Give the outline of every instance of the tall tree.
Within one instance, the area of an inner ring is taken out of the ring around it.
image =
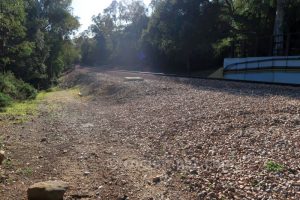
[[[92,38],[86,38],[82,44],[82,56],[87,61],[93,57],[96,64],[105,63],[124,65],[137,65],[141,63],[154,66],[160,70],[180,71],[189,73],[194,70],[222,66],[224,56],[228,56],[233,41],[243,41],[236,46],[238,56],[244,56],[254,52],[258,55],[268,55],[273,52],[265,38],[261,42],[258,38],[282,32],[284,27],[284,32],[299,30],[300,18],[299,12],[300,4],[299,0],[229,0],[152,0],[149,11],[140,0],[114,0],[106,10],[94,18],[94,22],[90,29]],[[277,19],[276,19],[275,19],[277,9]]]
[[[12,71],[16,76],[37,86],[42,85],[47,86],[52,81],[54,81],[61,71],[71,65],[71,59],[75,60],[76,55],[70,55],[79,53],[72,50],[67,53],[65,52],[67,47],[72,49],[71,46],[74,45],[71,41],[70,35],[79,27],[79,22],[71,13],[71,0],[16,0],[12,1],[8,0],[1,0],[0,3],[0,45],[1,49],[0,66],[0,70],[5,71]]]
[[[35,43],[34,55],[28,60],[28,66],[30,66],[29,70],[24,69],[24,71],[31,71],[28,76],[29,80],[30,81],[35,84],[39,84],[41,82],[45,85],[54,81],[62,70],[70,66],[70,58],[65,57],[70,56],[74,58],[77,56],[69,54],[71,52],[76,53],[70,49],[69,53],[65,53],[66,47],[67,46],[71,48],[72,43],[70,37],[79,26],[79,22],[71,13],[71,0],[28,0],[28,5],[27,9],[28,17],[28,40],[29,40]]]
[[[26,35],[26,30],[25,23],[26,17],[24,1],[22,0],[10,1],[12,0],[1,0],[0,5],[1,12],[0,13],[0,50],[1,54],[0,61],[0,68],[2,72],[6,71],[9,66],[17,63],[18,59],[23,56],[30,55],[31,51],[31,44],[23,40]]]
[[[148,23],[148,18],[146,15],[147,11],[144,4],[141,0],[123,1],[118,1],[114,0],[103,12],[93,17],[93,24],[89,27],[90,34],[93,38],[91,39],[84,36],[81,37],[82,47],[83,63],[88,64],[92,59],[94,64],[103,64],[108,63],[128,65],[131,64],[137,64],[143,57],[143,52],[139,49],[140,42],[139,40],[143,31],[146,27]]]
[[[163,1],[154,2],[156,6],[150,20],[147,30],[144,32],[143,39],[147,48],[152,49],[152,55],[160,55],[163,59],[164,65],[172,66],[172,68],[177,67],[182,70],[182,66],[186,66],[185,71],[189,73],[191,69],[191,65],[196,65],[205,62],[207,57],[214,57],[213,50],[213,45],[218,39],[219,35],[225,27],[220,16],[222,6],[218,1],[200,0],[193,0],[189,1],[179,0],[167,0]]]
[[[274,45],[273,54],[276,55],[282,55],[284,47],[284,30],[285,12],[285,8],[287,1],[285,0],[277,0],[277,4],[276,15],[274,26]]]

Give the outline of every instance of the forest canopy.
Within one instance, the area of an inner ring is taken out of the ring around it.
[[[223,59],[231,53],[231,42],[238,39],[248,39],[256,37],[260,37],[269,36],[273,34],[284,34],[300,32],[300,0],[255,0],[251,1],[245,0],[153,0],[148,8],[141,0],[129,0],[131,1],[114,0],[108,8],[98,15],[93,17],[93,23],[88,30],[81,35],[77,40],[77,44],[81,47],[82,57],[81,61],[83,65],[99,65],[111,64],[125,66],[142,66],[153,70],[179,72],[189,72],[206,69],[214,69],[222,66]],[[276,13],[278,10],[278,3],[284,12],[282,19],[284,24],[278,25],[280,32],[275,32],[274,27],[276,19]],[[263,44],[267,41],[259,41]]]

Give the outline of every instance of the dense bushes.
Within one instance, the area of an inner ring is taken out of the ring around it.
[[[29,84],[21,80],[16,78],[12,73],[7,73],[5,74],[0,74],[0,109],[9,105],[12,101],[13,100],[20,100],[33,99],[36,97],[37,93],[36,89]]]
[[[22,82],[19,88],[19,99],[24,100],[29,99],[33,99],[35,98],[37,94],[37,90],[30,85],[26,83]]]
[[[36,89],[35,89],[29,84],[21,80],[16,78],[12,73],[8,73],[0,75],[0,92],[1,92],[8,95],[12,98],[16,100],[20,100],[33,99],[36,97],[37,93]]]
[[[0,111],[3,111],[4,107],[8,106],[12,103],[12,99],[7,95],[4,94],[0,92]]]

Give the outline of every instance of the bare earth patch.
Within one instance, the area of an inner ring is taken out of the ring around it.
[[[227,82],[158,77],[149,75],[137,75],[145,81],[124,81],[124,77],[135,77],[135,74],[112,72],[103,73],[78,69],[65,77],[61,86],[66,89],[78,85],[80,89],[69,89],[53,92],[40,102],[37,116],[33,116],[28,120],[18,124],[0,123],[0,148],[6,151],[8,157],[0,169],[0,200],[26,199],[26,190],[32,183],[50,180],[62,180],[70,183],[71,187],[66,194],[66,199],[140,199],[144,200],[157,199],[286,199],[300,199],[300,88]]]

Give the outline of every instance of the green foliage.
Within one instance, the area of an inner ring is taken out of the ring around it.
[[[272,35],[273,31],[277,5],[275,0],[255,0],[251,1],[243,0],[167,0],[152,0],[150,8],[146,8],[140,0],[125,1],[121,0],[118,1],[114,0],[103,12],[93,18],[93,23],[87,32],[77,39],[77,43],[81,50],[82,63],[88,65],[114,64],[123,65],[145,65],[155,67],[160,71],[162,70],[187,72],[204,70],[206,68],[219,68],[223,63],[223,58],[231,53],[231,46],[233,40],[240,39],[246,39],[255,42],[255,37],[262,36]],[[300,32],[300,16],[299,12],[300,4],[299,0],[293,1],[285,1],[285,32]]]
[[[144,31],[143,36],[144,45],[150,47],[155,54],[157,52],[165,58],[165,65],[169,66],[182,68],[186,67],[187,72],[191,70],[193,59],[197,62],[202,61],[209,57],[210,57],[212,62],[214,58],[213,49],[213,44],[218,41],[221,36],[222,38],[222,33],[228,32],[228,25],[221,20],[219,16],[222,14],[221,5],[218,3],[213,1],[209,2],[204,0],[198,1],[193,0],[191,1],[185,1],[177,0],[173,1],[167,0],[169,1],[160,1],[157,5],[146,30]],[[218,27],[214,25],[218,23]]]
[[[273,161],[268,161],[265,165],[266,170],[270,172],[274,172],[279,173],[283,171],[284,170],[284,166]]]
[[[16,172],[17,174],[28,177],[33,175],[33,171],[34,172],[32,168],[28,167],[23,168],[25,169],[18,169]]]
[[[63,63],[64,68],[63,69],[63,70],[68,69],[73,67],[74,63],[79,63],[81,58],[80,55],[80,49],[73,43],[69,41],[67,43],[66,41],[62,48],[61,53],[61,57],[60,57]]]
[[[127,2],[123,1],[114,1],[104,12],[93,18],[93,24],[90,28],[87,34],[78,39],[78,43],[81,47],[82,63],[90,65],[95,64],[143,65],[162,66],[168,66],[172,70],[178,69],[185,71],[190,71],[192,66],[207,60],[210,66],[216,65],[215,59],[214,44],[219,42],[220,38],[228,36],[230,26],[228,20],[220,16],[224,13],[223,5],[218,1],[196,0],[186,1],[178,0],[152,1],[151,7],[152,13],[149,18],[147,14],[147,9],[141,1],[137,0]],[[92,38],[87,36],[95,36]],[[159,68],[164,70],[167,68]]]
[[[148,19],[146,12],[146,8],[143,2],[139,0],[135,0],[131,1],[112,1],[111,5],[98,15],[93,18],[93,23],[90,27],[88,32],[84,33],[81,37],[77,39],[77,44],[81,47],[82,63],[88,65],[118,64],[125,65],[130,65],[142,63],[143,61],[141,56],[143,53],[140,47],[140,38],[144,29],[147,27]]]
[[[1,0],[0,5],[1,10],[0,15],[0,21],[1,19],[0,28],[0,46],[3,53],[0,57],[0,70],[6,70],[7,65],[13,65],[16,61],[16,57],[18,57],[14,55],[17,52],[22,55],[22,47],[21,43],[25,36],[25,31],[26,29],[24,25],[26,18],[24,0],[17,0],[13,1],[9,0]]]
[[[75,51],[75,45],[70,37],[79,26],[78,19],[71,14],[71,0],[53,0],[49,1],[31,0],[1,0],[0,4],[1,8],[0,17],[0,45],[1,49],[0,64],[0,71],[4,73],[10,71],[14,73],[19,78],[32,84],[39,89],[48,87],[52,85],[53,81],[57,79],[61,72],[71,67],[79,59],[79,51]],[[32,91],[28,85],[22,86],[25,96],[16,98],[20,99],[25,98],[32,98]]]
[[[21,84],[19,86],[19,99],[23,100],[28,99],[34,99],[37,95],[37,90],[27,83],[21,82]]]
[[[47,92],[46,91],[42,91],[38,93],[35,99],[31,100],[21,101],[17,101],[13,102],[7,107],[0,112],[0,115],[4,116],[13,117],[13,123],[23,123],[23,122],[28,120],[32,116],[36,114],[37,114],[37,110],[39,103],[45,99],[48,95],[51,95],[51,91]],[[58,89],[54,88],[51,90],[55,91]],[[0,142],[0,148],[1,146],[1,140]]]
[[[13,169],[13,163],[11,159],[5,159],[3,162],[3,167],[7,169]]]
[[[5,107],[9,106],[12,102],[12,100],[9,96],[4,94],[0,92],[0,111],[3,111]]]
[[[16,78],[12,73],[8,73],[0,75],[0,92],[1,92],[11,97],[12,99],[19,100],[33,99],[36,97],[37,93],[36,89],[35,89],[30,85],[21,80]]]
[[[12,100],[21,101],[35,98],[37,94],[37,90],[32,85],[39,89],[49,88],[54,83],[62,72],[72,67],[75,62],[79,62],[80,56],[80,52],[72,41],[71,36],[79,26],[78,19],[71,14],[71,6],[72,0],[53,0],[49,1],[31,0],[0,0],[0,7],[1,10],[0,15],[0,50],[0,108],[10,105]],[[22,108],[27,106],[18,106]]]

